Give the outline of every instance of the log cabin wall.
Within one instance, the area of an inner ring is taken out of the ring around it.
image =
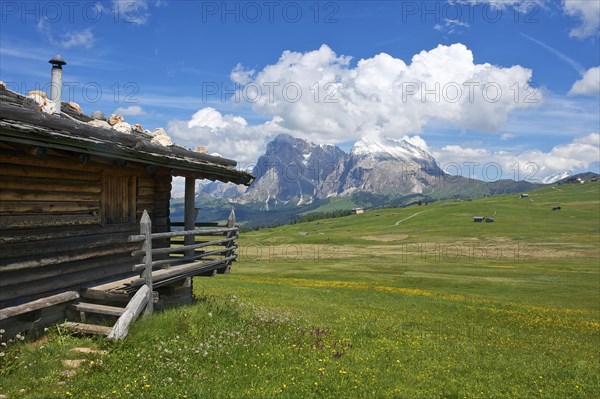
[[[131,266],[141,260],[131,257],[131,251],[139,248],[139,244],[127,243],[127,236],[139,233],[139,220],[144,209],[152,216],[155,232],[169,231],[169,202],[171,186],[170,170],[162,168],[148,168],[144,165],[131,162],[126,163],[63,151],[0,142],[0,308],[16,305],[67,290],[78,290],[83,286],[92,282],[132,275]]]

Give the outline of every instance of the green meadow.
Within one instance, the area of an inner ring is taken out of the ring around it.
[[[529,198],[506,195],[463,201],[446,201],[404,208],[378,209],[362,214],[266,229],[241,234],[239,256],[229,275],[194,279],[195,304],[162,312],[137,320],[125,341],[116,344],[95,338],[73,337],[53,326],[42,338],[7,344],[0,359],[0,393],[7,398],[299,398],[600,398],[600,182],[542,188],[529,193]],[[80,346],[105,351],[82,354],[70,350]],[[493,217],[494,223],[473,223],[473,216]],[[64,363],[65,359],[82,360],[77,368]]]

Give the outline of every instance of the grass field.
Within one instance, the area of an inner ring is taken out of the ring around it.
[[[241,236],[240,258],[230,275],[195,279],[194,288],[197,299],[195,305],[163,312],[136,322],[124,343],[112,344],[101,340],[71,337],[54,328],[41,340],[10,345],[0,361],[0,394],[13,398],[465,398],[600,398],[600,183],[565,185],[533,191],[527,200],[511,195],[468,201],[451,201],[398,209],[384,209],[351,216],[256,231]],[[82,355],[69,350],[75,346],[105,349],[108,353]],[[68,358],[85,360],[73,373],[62,362]],[[494,216],[495,223],[472,223],[475,216]],[[552,206],[562,206],[562,211],[551,211]]]

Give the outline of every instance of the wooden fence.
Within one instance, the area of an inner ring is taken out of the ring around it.
[[[239,234],[239,229],[235,224],[235,214],[232,209],[226,225],[222,227],[210,227],[191,230],[176,231],[160,233],[151,233],[152,229],[151,219],[145,210],[140,223],[140,234],[129,236],[128,242],[143,242],[142,249],[132,252],[132,256],[138,256],[143,255],[143,263],[133,265],[133,271],[140,272],[140,278],[129,283],[130,290],[136,290],[143,285],[147,286],[148,303],[145,310],[146,315],[153,313],[152,296],[153,288],[166,285],[192,276],[218,273],[228,273],[231,263],[236,260],[237,256],[235,252],[238,246],[235,241]],[[153,248],[152,243],[156,239],[170,239],[171,246],[164,248]]]

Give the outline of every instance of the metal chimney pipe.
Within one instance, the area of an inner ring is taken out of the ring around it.
[[[50,99],[55,105],[55,114],[60,115],[61,111],[62,83],[62,66],[66,64],[65,60],[58,53],[48,62],[52,64],[51,77],[51,88]]]

